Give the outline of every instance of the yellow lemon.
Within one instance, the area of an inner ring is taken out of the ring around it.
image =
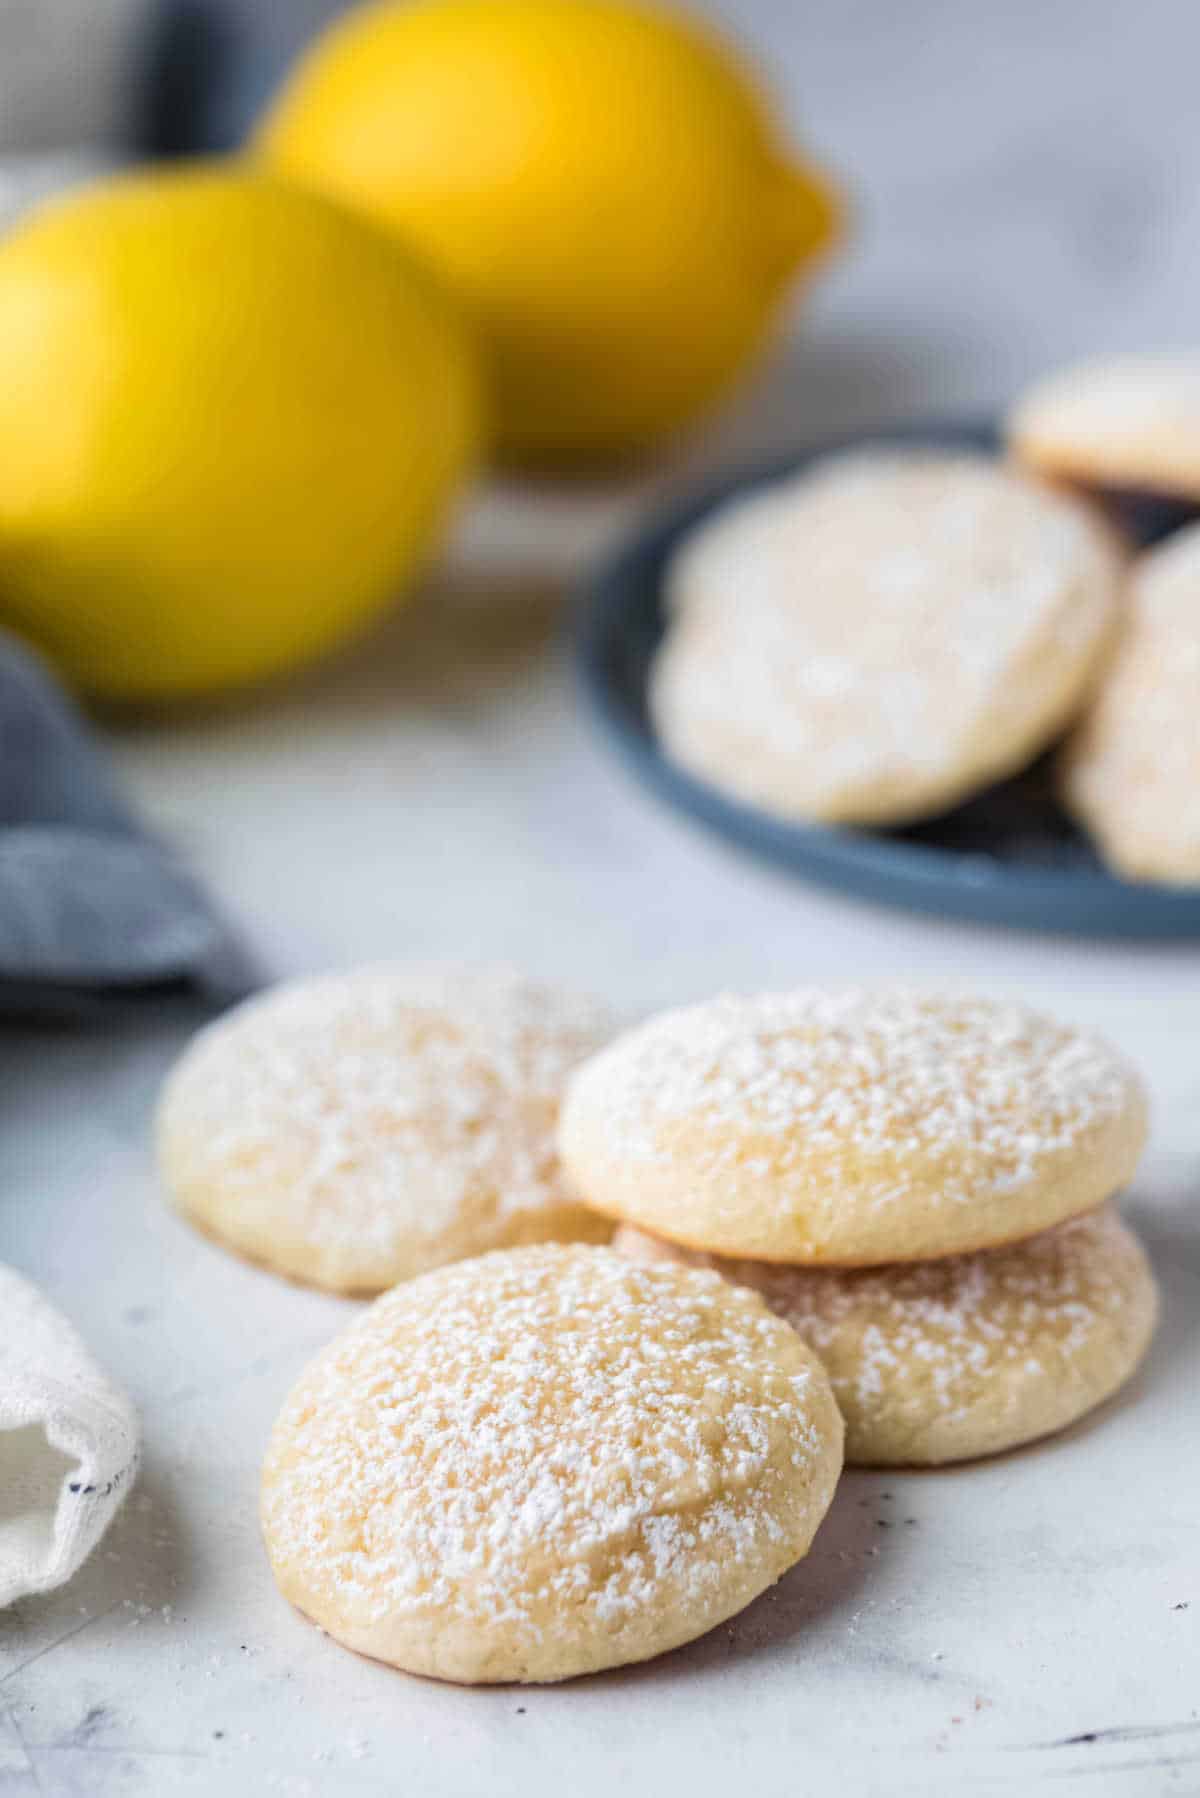
[[[838,204],[822,177],[790,160],[761,92],[727,45],[678,15],[604,0],[416,0],[364,7],[337,23],[300,63],[261,126],[258,152],[288,174],[346,200],[399,231],[451,280],[479,321],[491,352],[497,427],[505,450],[536,459],[626,452],[674,430],[710,407],[759,346],[790,277],[833,236]]]
[[[316,655],[390,599],[422,558],[471,459],[477,439],[477,379],[455,314],[394,241],[325,199],[222,164],[179,173],[151,173],[109,181],[52,204],[0,242],[0,621],[32,639],[83,690],[124,699],[199,694],[258,678]]]

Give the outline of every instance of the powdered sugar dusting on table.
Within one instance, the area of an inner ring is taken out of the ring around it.
[[[312,1366],[283,1410],[267,1460],[264,1523],[275,1560],[305,1572],[363,1618],[443,1612],[484,1624],[528,1625],[581,1612],[614,1626],[650,1604],[664,1580],[701,1600],[728,1580],[728,1564],[770,1556],[795,1536],[813,1465],[830,1451],[814,1420],[814,1402],[825,1383],[792,1334],[754,1295],[730,1288],[715,1275],[668,1267],[639,1268],[609,1251],[552,1246],[487,1256],[427,1275],[388,1294]]]
[[[689,1164],[719,1171],[723,1163],[753,1167],[753,1143],[761,1143],[774,1172],[820,1159],[833,1170],[846,1157],[861,1190],[884,1204],[929,1186],[931,1163],[944,1175],[929,1195],[933,1203],[967,1202],[981,1193],[1017,1190],[1137,1102],[1137,1076],[1108,1045],[1021,1005],[907,990],[850,987],[742,997],[731,995],[659,1016],[609,1045],[577,1076],[568,1106],[589,1112],[629,1164],[668,1163],[679,1153],[679,1130],[686,1127]]]

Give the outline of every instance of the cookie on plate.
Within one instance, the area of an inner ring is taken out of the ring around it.
[[[902,989],[850,987],[725,997],[658,1016],[616,1039],[572,1076],[562,1108],[559,1139],[564,1169],[581,1197],[612,1217],[694,1248],[734,1256],[790,1263],[865,1266],[961,1253],[1020,1239],[1099,1205],[1130,1179],[1144,1142],[1146,1123],[1143,1088],[1134,1070],[1105,1043],[1019,1004]]]
[[[314,1361],[288,1398],[271,1437],[263,1475],[261,1519],[275,1577],[284,1594],[340,1643],[411,1672],[467,1683],[553,1681],[647,1658],[691,1640],[739,1610],[804,1556],[829,1503],[841,1468],[843,1427],[826,1376],[811,1349],[755,1295],[695,1269],[637,1266],[609,1249],[553,1246],[499,1252],[431,1273],[384,1296]]]
[[[1093,678],[1115,620],[1123,561],[1116,538],[1086,504],[980,455],[880,450],[840,457],[726,506],[686,539],[667,574],[668,628],[650,677],[650,709],[661,744],[678,765],[735,798],[787,819],[887,824],[932,815],[1024,765],[1055,737],[1077,709]]]
[[[735,1283],[755,1289],[816,1350],[828,1374],[846,1426],[846,1460],[859,1465],[935,1465],[993,1454],[1063,1429],[1106,1400],[1131,1377],[1149,1344],[1157,1313],[1157,1288],[1145,1252],[1111,1205],[1012,1245],[963,1256],[863,1270],[816,1269],[713,1257],[677,1247],[627,1226],[618,1230],[613,1246],[634,1259],[710,1267]]]
[[[225,1245],[294,1279],[344,1292],[375,1292],[441,1263],[508,1245],[546,1240],[604,1240],[605,1227],[564,1188],[554,1142],[561,1093],[568,1073],[611,1033],[607,1014],[596,1003],[499,969],[382,966],[285,984],[242,1005],[200,1033],[169,1077],[158,1112],[159,1159],[166,1185],[183,1213]]]
[[[1200,355],[1177,352],[1121,355],[1082,363],[1047,375],[1021,396],[1009,415],[1006,430],[1011,450],[1023,464],[1057,480],[1103,490],[1173,497],[1200,507]]]
[[[1066,744],[1060,763],[1060,790],[1068,807],[1088,829],[1108,864],[1131,879],[1200,886],[1200,523],[1180,532],[1136,563],[1129,604],[1113,656],[1088,709]]]

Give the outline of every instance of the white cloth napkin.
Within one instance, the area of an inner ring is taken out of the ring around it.
[[[10,1269],[0,1265],[0,1608],[25,1595],[49,1590],[67,1581],[95,1547],[134,1481],[139,1457],[139,1427],[132,1405],[98,1369],[71,1325],[34,1287]]]

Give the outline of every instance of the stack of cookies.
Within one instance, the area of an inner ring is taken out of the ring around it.
[[[555,1680],[651,1656],[694,1638],[742,1608],[804,1556],[835,1492],[843,1461],[919,1464],[985,1454],[1065,1426],[1114,1391],[1136,1366],[1154,1324],[1156,1288],[1141,1249],[1107,1202],[1134,1170],[1145,1128],[1139,1080],[1112,1049],[1022,1007],[891,991],[815,991],[715,1002],[659,1017],[615,1040],[599,1006],[506,971],[388,966],[296,983],[247,1003],[201,1033],[168,1081],[158,1120],[162,1168],[179,1207],[211,1236],[292,1278],[350,1293],[389,1289],[303,1371],[271,1432],[262,1479],[263,1533],[280,1590],[341,1643],[410,1671],[466,1682]]]
[[[883,989],[821,989],[715,1001],[659,1016],[615,1041],[577,1072],[567,1091],[559,1138],[564,1165],[579,1194],[621,1224],[614,1246],[634,1258],[707,1267],[759,1292],[822,1358],[846,1425],[846,1459],[863,1464],[939,1464],[992,1453],[1065,1427],[1114,1392],[1136,1368],[1156,1320],[1156,1286],[1141,1247],[1108,1201],[1133,1173],[1144,1139],[1146,1106],[1137,1076],[1109,1046],[1019,1005]]]

